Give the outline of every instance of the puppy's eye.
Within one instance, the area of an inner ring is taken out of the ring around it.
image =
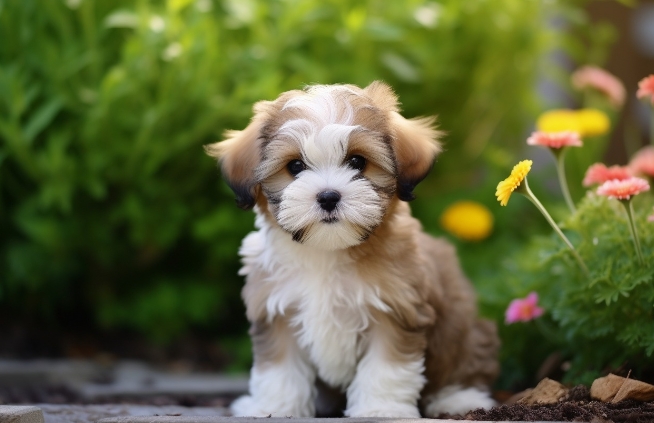
[[[353,169],[361,171],[365,168],[366,164],[366,159],[363,157],[359,155],[353,155],[347,159],[347,165]]]
[[[291,175],[295,176],[301,172],[306,169],[306,165],[300,160],[291,160],[287,165],[287,168]]]

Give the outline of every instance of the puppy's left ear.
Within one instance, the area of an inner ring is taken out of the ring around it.
[[[221,167],[223,176],[230,187],[236,195],[236,202],[239,207],[245,210],[251,209],[255,205],[259,190],[259,184],[255,176],[255,169],[261,161],[261,148],[262,140],[261,131],[267,118],[267,107],[272,103],[263,101],[255,104],[254,109],[255,114],[250,124],[243,131],[226,131],[224,141],[204,146],[205,152],[210,156],[218,159]]]
[[[415,197],[413,191],[417,184],[423,180],[430,171],[437,154],[442,150],[439,139],[443,133],[435,129],[435,117],[427,117],[406,119],[394,110],[391,114],[391,129],[393,133],[393,147],[397,162],[398,172],[397,192],[398,198],[404,201],[412,201]]]

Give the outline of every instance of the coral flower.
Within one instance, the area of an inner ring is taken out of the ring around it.
[[[607,181],[614,180],[623,180],[631,178],[633,175],[630,169],[626,167],[614,165],[615,166],[608,167],[601,163],[597,163],[590,166],[586,172],[582,184],[587,187],[596,184],[602,184]]]
[[[632,177],[624,180],[612,180],[604,182],[597,190],[597,193],[604,196],[621,200],[628,200],[633,196],[637,195],[650,189],[648,182],[644,179],[636,177]]]
[[[527,140],[527,145],[542,146],[557,149],[569,146],[581,147],[583,145],[578,132],[571,131],[549,132],[538,131],[533,133]]]
[[[573,86],[578,90],[582,90],[588,88],[596,90],[605,95],[613,106],[617,108],[622,107],[625,101],[626,93],[624,86],[621,81],[612,74],[600,68],[593,66],[583,66],[574,72],[571,78]]]
[[[639,81],[637,94],[636,94],[639,99],[647,98],[649,95],[651,103],[654,105],[654,74],[646,77]]]
[[[629,167],[633,173],[638,174],[644,174],[649,176],[654,177],[654,146],[646,146],[637,152],[630,162]]]
[[[458,201],[447,208],[441,216],[440,221],[442,227],[457,237],[467,241],[479,241],[488,237],[492,231],[494,219],[492,213],[483,205],[479,203],[471,201]]]
[[[526,322],[541,316],[545,311],[537,305],[538,301],[538,295],[536,292],[532,292],[525,298],[512,300],[507,309],[505,315],[505,320],[507,324],[518,322]]]
[[[523,160],[514,166],[509,177],[499,183],[496,190],[496,196],[501,205],[502,206],[506,206],[514,190],[519,187],[522,182],[531,169],[533,162],[530,160]]]

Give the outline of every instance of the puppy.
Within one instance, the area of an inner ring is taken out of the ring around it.
[[[242,131],[228,131],[223,142],[206,146],[207,154],[219,159],[225,179],[235,193],[238,207],[255,210],[257,231],[246,236],[240,250],[246,282],[242,292],[251,326],[254,360],[250,378],[250,393],[232,403],[233,415],[311,417],[329,408],[317,392],[326,386],[345,395],[344,414],[351,417],[414,417],[463,412],[493,405],[487,388],[498,373],[497,352],[499,344],[493,323],[477,320],[474,292],[460,269],[454,250],[448,243],[425,234],[406,203],[414,198],[413,188],[426,176],[441,148],[432,118],[406,119],[399,114],[398,99],[386,84],[375,82],[363,89],[350,85],[316,85],[282,94],[275,100],[256,103],[252,122]]]

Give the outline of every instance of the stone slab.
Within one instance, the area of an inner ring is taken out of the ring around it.
[[[200,373],[164,371],[137,361],[121,361],[107,365],[88,360],[0,360],[0,387],[24,387],[53,385],[64,386],[81,396],[87,402],[94,402],[98,399],[127,396],[132,397],[160,395],[180,395],[237,396],[248,392],[248,375],[228,376],[217,373]]]
[[[424,423],[451,422],[451,420],[429,419],[369,418],[281,418],[229,417],[227,409],[218,407],[149,406],[145,405],[114,404],[100,405],[66,405],[38,404],[38,406],[0,406],[0,423]],[[484,423],[460,419],[460,423]],[[528,422],[532,423],[545,423],[543,422]]]
[[[146,417],[158,418],[158,416],[167,417],[179,417],[183,416],[193,418],[205,416],[217,417],[227,415],[227,409],[218,407],[194,407],[172,406],[157,406],[122,404],[84,405],[68,405],[38,404],[38,407],[42,409],[45,419],[45,423],[95,423],[103,419],[112,418],[123,418],[132,419]]]
[[[247,417],[222,417],[210,416],[204,417],[200,416],[196,417],[188,416],[154,416],[152,417],[139,417],[135,418],[123,417],[113,418],[100,420],[98,423],[423,423],[452,422],[452,420],[430,419],[412,419],[390,418],[295,418],[289,417],[285,418]],[[456,423],[509,423],[500,421],[492,422],[488,422],[464,420],[460,420]],[[544,422],[516,422],[519,423],[546,423]],[[564,423],[562,422],[548,422],[551,423]]]
[[[38,407],[32,406],[22,406],[0,405],[0,423],[44,423],[44,416],[42,412]]]

